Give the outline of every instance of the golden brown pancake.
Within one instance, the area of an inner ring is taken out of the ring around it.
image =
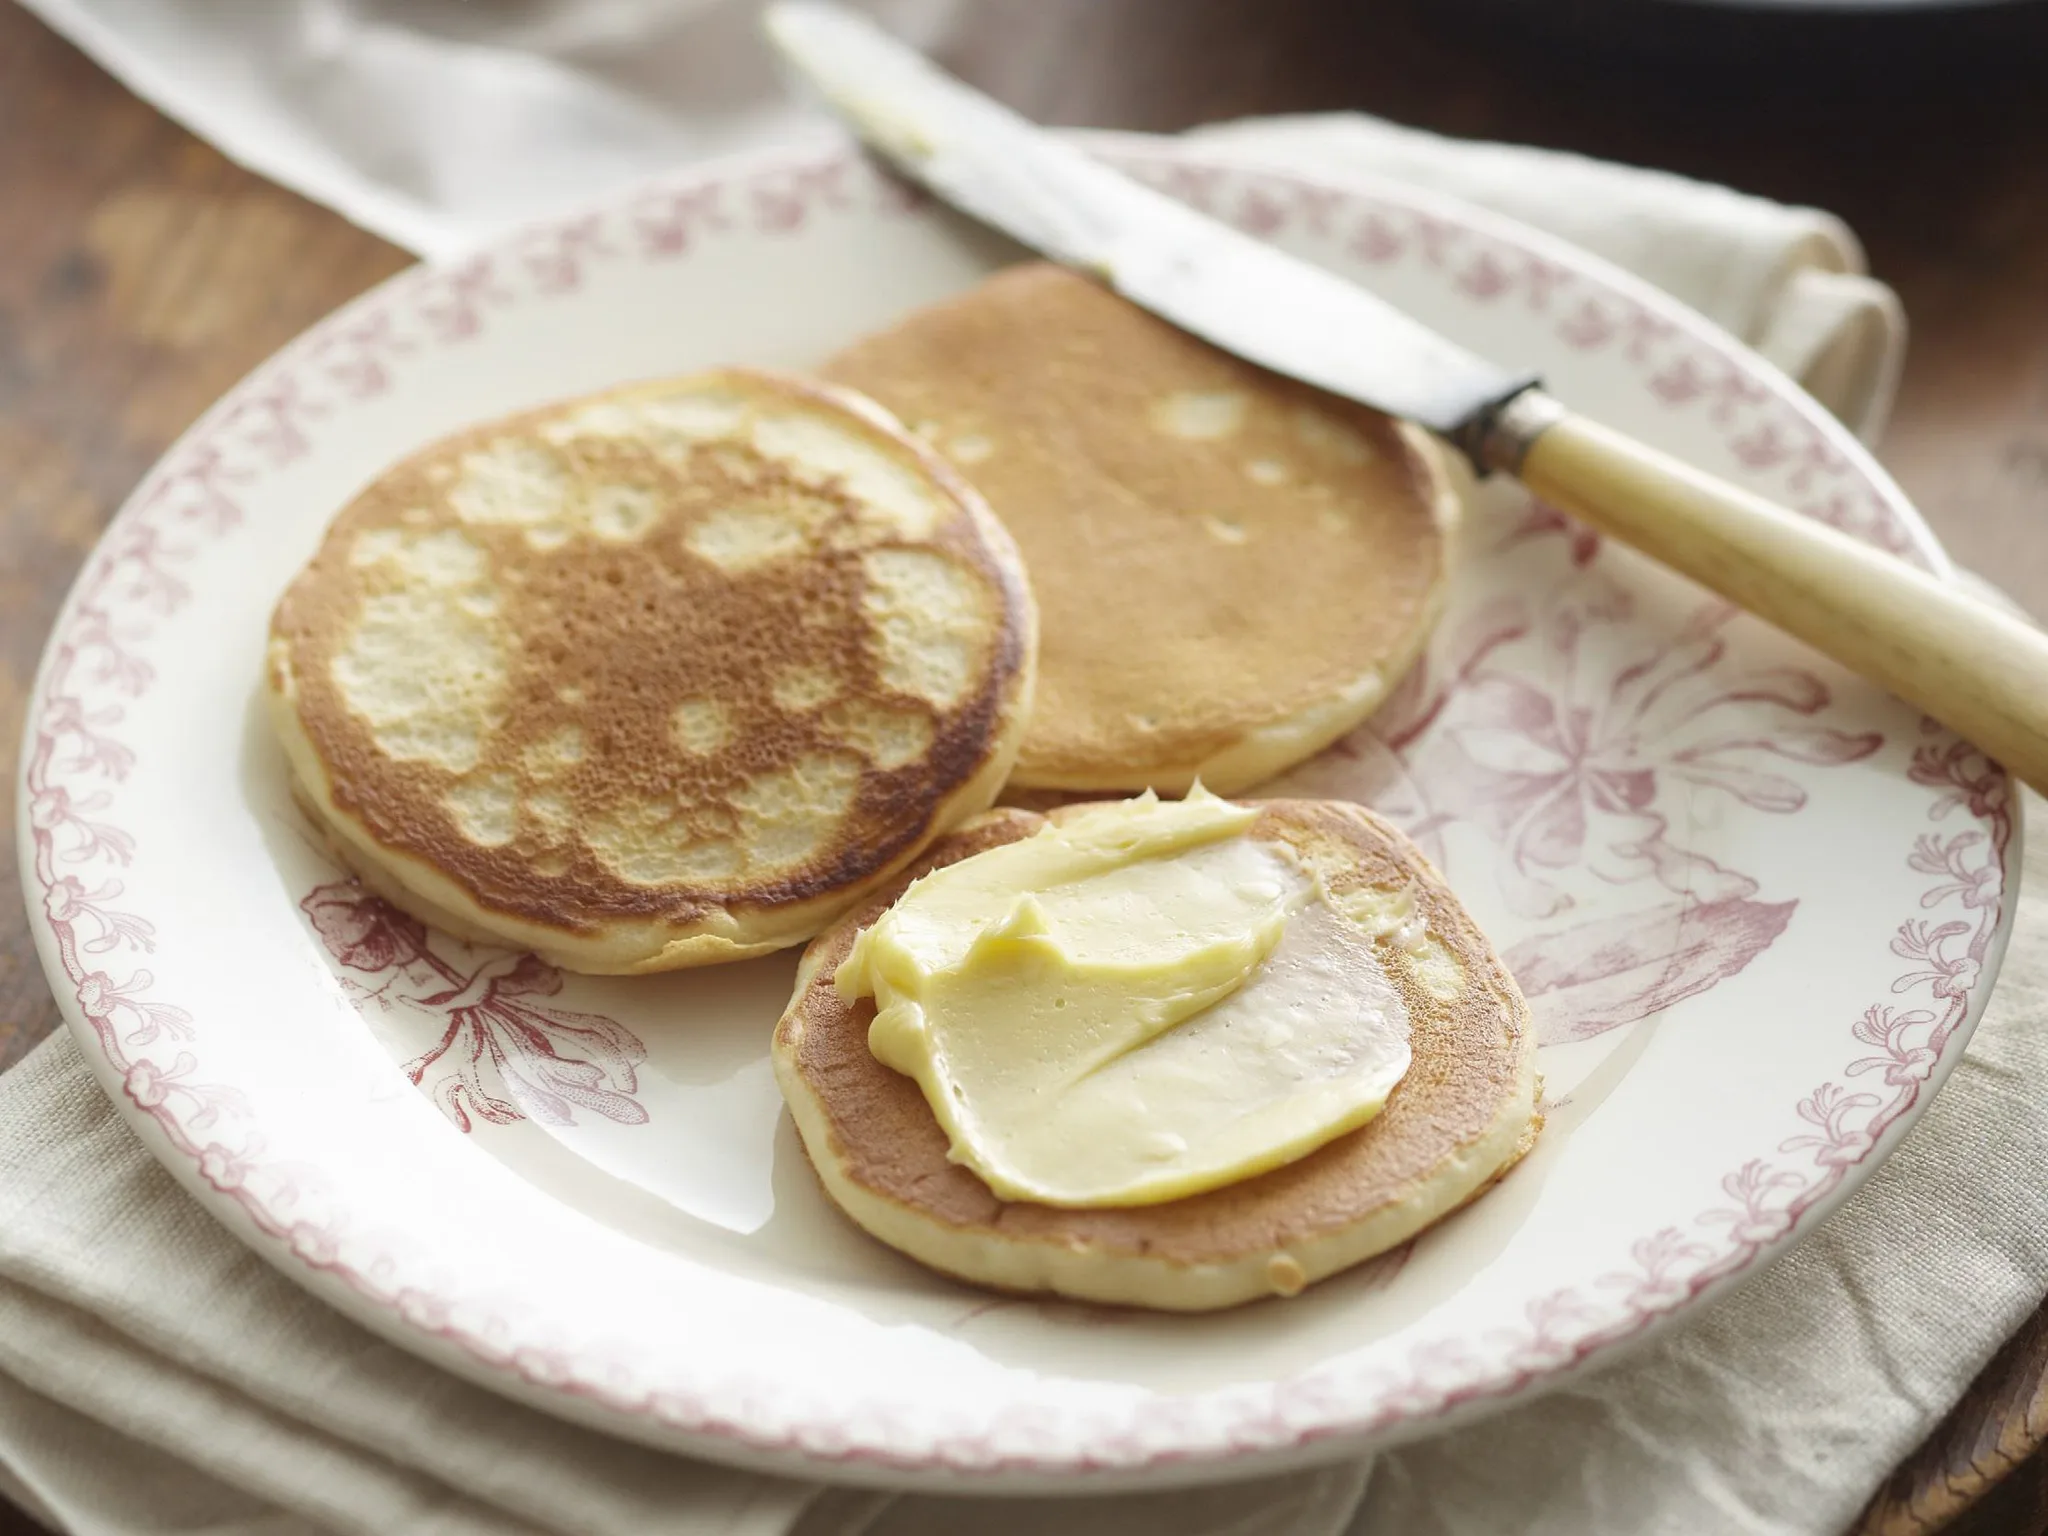
[[[1164,323],[1091,281],[1054,265],[1015,266],[838,353],[823,371],[878,400],[958,463],[1017,537],[1041,609],[1042,633],[1037,701],[1013,779],[1023,787],[1183,791],[1197,778],[1226,795],[1264,780],[1350,730],[1376,706],[1415,658],[1438,609],[1458,497],[1445,457],[1425,434],[1366,409],[1269,374]]]
[[[458,933],[522,945],[571,970],[631,973],[735,958],[802,941],[956,822],[988,805],[1008,773],[1029,707],[1036,621],[1013,544],[953,468],[867,403],[842,391],[763,374],[730,371],[612,391],[476,427],[419,452],[381,475],[341,513],[274,613],[267,683],[298,793],[352,866],[396,904]]]
[[[1336,898],[1361,889],[1411,894],[1430,934],[1455,963],[1461,986],[1433,991],[1404,965],[1386,966],[1410,1010],[1412,1063],[1378,1117],[1288,1165],[1239,1183],[1163,1204],[1079,1210],[1001,1200],[969,1169],[948,1160],[948,1140],[914,1081],[883,1066],[867,1049],[872,998],[848,1006],[831,984],[859,929],[879,917],[917,874],[1031,834],[1046,818],[1021,810],[994,810],[941,841],[917,866],[812,941],[773,1046],[778,1079],[813,1164],[832,1200],[872,1235],[936,1269],[997,1289],[1176,1310],[1210,1310],[1269,1295],[1286,1295],[1404,1241],[1481,1192],[1526,1152],[1540,1126],[1532,1030],[1525,1002],[1492,947],[1421,853],[1393,827],[1359,806],[1325,801],[1271,801],[1249,835],[1288,844]]]

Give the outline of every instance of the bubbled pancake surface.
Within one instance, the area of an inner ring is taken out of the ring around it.
[[[840,352],[823,372],[875,398],[958,463],[1018,539],[1041,611],[1038,697],[1014,778],[1021,786],[1183,789],[1199,770],[1219,792],[1247,786],[1312,753],[1363,718],[1412,661],[1433,619],[1445,570],[1444,524],[1458,503],[1439,453],[1414,428],[1260,370],[1166,324],[1090,280],[1053,265],[1018,265]],[[1259,731],[1280,733],[1274,751],[1240,752],[1246,771],[1216,761]]]
[[[936,1268],[1001,1289],[1057,1291],[1082,1298],[1194,1311],[1293,1290],[1397,1244],[1485,1188],[1528,1149],[1538,1126],[1533,1034],[1525,1002],[1493,948],[1421,853],[1391,825],[1358,806],[1324,801],[1269,801],[1248,835],[1287,844],[1337,898],[1362,888],[1411,893],[1430,932],[1455,961],[1464,984],[1455,997],[1434,995],[1397,967],[1387,969],[1410,1009],[1412,1065],[1376,1118],[1289,1165],[1196,1196],[1142,1207],[1074,1209],[1000,1200],[971,1170],[949,1160],[947,1138],[914,1081],[880,1064],[866,1046],[874,1000],[843,1003],[831,981],[860,929],[882,914],[917,874],[1032,834],[1046,818],[1016,809],[996,809],[946,838],[906,873],[812,941],[774,1043],[778,1077],[821,1181],[845,1211],[875,1235]]]
[[[351,847],[435,909],[586,970],[658,968],[798,941],[949,824],[989,803],[1007,770],[1029,701],[1034,617],[1013,546],[969,486],[865,401],[792,380],[735,371],[624,389],[494,422],[441,442],[385,472],[344,510],[273,616],[270,685],[299,788]]]

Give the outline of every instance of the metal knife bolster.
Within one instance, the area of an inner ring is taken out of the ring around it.
[[[1488,404],[1445,436],[1464,454],[1481,477],[1496,471],[1518,477],[1531,448],[1540,436],[1567,416],[1567,408],[1541,388],[1540,380],[1532,375],[1510,395]]]

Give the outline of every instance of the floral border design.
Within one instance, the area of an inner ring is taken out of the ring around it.
[[[331,411],[383,392],[411,355],[476,337],[503,308],[576,290],[601,262],[675,260],[733,230],[786,235],[833,214],[908,209],[920,201],[842,147],[684,174],[609,211],[544,224],[458,266],[413,272],[309,333],[243,383],[156,469],[115,520],[74,588],[51,642],[32,712],[23,781],[30,871],[54,945],[54,972],[139,1117],[266,1238],[422,1332],[537,1386],[689,1434],[813,1458],[913,1470],[1086,1472],[1228,1458],[1427,1421],[1475,1399],[1507,1397],[1645,1329],[1754,1263],[1832,1195],[1913,1107],[1955,1043],[2002,921],[2014,806],[2003,771],[1929,725],[1910,774],[1934,793],[1930,819],[1950,825],[1919,837],[1908,862],[1930,882],[1892,941],[1903,967],[1890,992],[1849,1026],[1857,1056],[1796,1106],[1807,1130],[1725,1176],[1726,1203],[1636,1243],[1632,1267],[1532,1301],[1520,1330],[1420,1344],[1400,1370],[1322,1366],[1261,1391],[1147,1402],[1140,1415],[1062,1415],[1019,1406],[976,1433],[915,1427],[879,1403],[856,1419],[824,1424],[752,1395],[744,1423],[706,1396],[642,1386],[631,1363],[512,1343],[501,1319],[470,1317],[464,1302],[401,1285],[403,1236],[355,1230],[323,1200],[317,1173],[271,1162],[236,1090],[207,1081],[198,1052],[202,1025],[154,992],[152,923],[117,906],[136,841],[117,822],[116,792],[136,760],[118,733],[129,704],[154,686],[150,632],[191,597],[176,570],[205,541],[228,537],[241,520],[238,493],[266,473],[301,458]],[[1737,355],[1512,240],[1378,192],[1122,145],[1112,157],[1256,234],[1296,225],[1340,239],[1365,262],[1412,258],[1446,269],[1477,303],[1517,302],[1550,317],[1567,346],[1620,349],[1669,408],[1704,411],[1745,463],[1785,468],[1805,510],[1929,565],[1909,523],[1801,411],[1746,374]]]

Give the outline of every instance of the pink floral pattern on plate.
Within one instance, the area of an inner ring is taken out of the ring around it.
[[[624,1124],[645,1124],[649,1114],[634,1096],[646,1048],[627,1028],[608,1018],[564,1010],[541,1001],[561,991],[563,974],[534,956],[475,951],[445,939],[349,880],[320,884],[298,905],[339,967],[375,979],[376,986],[344,974],[343,981],[360,1008],[404,1008],[445,1022],[445,1031],[433,1047],[404,1066],[410,1080],[425,1089],[459,1129],[468,1133],[477,1120],[502,1125],[528,1118],[551,1125],[573,1125],[578,1108]],[[437,953],[436,945],[465,951],[458,964]]]
[[[904,216],[917,201],[838,148],[691,172],[611,209],[531,230],[458,266],[408,274],[314,330],[234,391],[139,488],[85,568],[53,635],[30,714],[23,770],[24,866],[52,978],[74,1027],[160,1155],[205,1185],[274,1254],[341,1289],[395,1337],[431,1341],[541,1401],[600,1409],[615,1423],[700,1449],[726,1444],[913,1472],[1023,1470],[1063,1476],[1272,1455],[1430,1425],[1461,1406],[1516,1394],[1637,1335],[1776,1250],[1863,1171],[1958,1054],[2002,937],[2014,813],[2006,777],[1971,749],[1928,726],[1910,761],[1931,822],[1898,857],[1923,884],[1891,933],[1897,973],[1856,1017],[1840,1019],[1841,1066],[1787,1107],[1786,1133],[1726,1173],[1713,1206],[1635,1238],[1624,1265],[1529,1299],[1516,1324],[1481,1334],[1423,1333],[1398,1357],[1339,1357],[1252,1388],[1097,1399],[1056,1415],[1022,1400],[968,1422],[922,1420],[880,1380],[856,1411],[820,1409],[798,1380],[653,1373],[631,1343],[564,1345],[554,1323],[449,1287],[408,1240],[327,1196],[320,1171],[275,1158],[239,1089],[215,1076],[209,1020],[160,995],[148,963],[162,923],[125,902],[126,868],[145,859],[123,792],[151,738],[126,727],[175,659],[154,637],[193,597],[179,569],[239,529],[250,488],[306,456],[337,414],[383,395],[419,360],[485,335],[497,314],[578,293],[603,269],[687,260],[730,237],[789,239],[824,220]],[[1801,670],[1746,668],[1721,647],[1726,613],[1703,609],[1670,646],[1590,672],[1584,639],[1628,602],[1590,538],[1538,509],[1519,536],[1554,544],[1570,567],[1552,590],[1460,618],[1382,718],[1318,767],[1357,781],[1435,846],[1477,835],[1497,846],[1502,899],[1543,926],[1514,956],[1557,1039],[1609,1028],[1733,975],[1787,931],[1794,907],[1692,844],[1677,806],[1707,796],[1754,816],[1796,817],[1812,772],[1833,773],[1874,753],[1875,739],[1826,724],[1827,687]],[[1933,558],[1911,521],[1831,434],[1727,345],[1546,247],[1410,194],[1201,163],[1184,150],[1114,142],[1108,150],[1125,165],[1252,231],[1322,240],[1334,260],[1436,273],[1468,301],[1537,315],[1562,348],[1613,356],[1665,410],[1697,412],[1743,462],[1773,468],[1805,510],[1925,563]],[[525,960],[452,960],[416,931],[326,887],[308,899],[307,920],[363,993],[444,1018],[445,1098],[450,1112],[491,1118],[491,1107],[617,1110],[632,1102],[633,1047],[607,1021],[554,1009],[549,974]],[[1599,887],[1653,893],[1631,920],[1600,915]],[[1736,704],[1770,726],[1732,726]],[[1536,661],[1506,668],[1511,643]]]
[[[1884,744],[1878,732],[1846,732],[1823,723],[1832,695],[1823,679],[1802,668],[1745,664],[1724,635],[1736,613],[1720,602],[1703,603],[1671,633],[1644,638],[1627,628],[1636,600],[1598,565],[1599,541],[1546,508],[1534,506],[1473,562],[1512,560],[1524,571],[1532,543],[1557,545],[1554,580],[1453,615],[1423,658],[1369,724],[1316,760],[1281,778],[1275,791],[1355,797],[1389,814],[1456,876],[1444,835],[1458,825],[1478,831],[1498,849],[1489,864],[1510,912],[1539,926],[1506,953],[1548,1045],[1586,1040],[1698,994],[1742,970],[1786,931],[1798,901],[1763,899],[1759,880],[1704,853],[1691,807],[1704,796],[1769,816],[1798,815],[1810,791],[1772,763],[1826,768],[1866,760]],[[1585,914],[1619,889],[1648,883],[1668,898]],[[1617,643],[1590,644],[1605,630]]]

